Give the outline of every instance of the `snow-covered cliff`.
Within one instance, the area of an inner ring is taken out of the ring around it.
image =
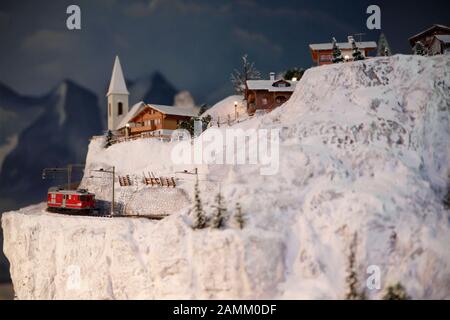
[[[226,229],[192,230],[188,207],[192,194],[193,181],[186,175],[179,176],[179,194],[167,195],[164,206],[172,215],[160,221],[124,218],[71,217],[45,213],[43,204],[4,214],[2,220],[5,237],[4,250],[11,263],[11,273],[18,298],[312,298],[343,298],[346,290],[345,280],[350,243],[357,233],[356,266],[361,290],[365,286],[367,266],[379,266],[381,273],[381,290],[365,290],[368,298],[380,298],[388,285],[401,281],[412,298],[450,298],[450,215],[442,203],[449,184],[450,152],[450,57],[446,56],[428,58],[412,56],[394,56],[365,61],[320,67],[307,71],[290,100],[272,113],[237,124],[234,128],[280,128],[279,171],[276,175],[260,175],[260,165],[207,165],[200,167],[201,195],[209,203],[220,187],[230,214],[236,202],[241,203],[248,222],[243,230],[237,229],[231,219]],[[164,176],[195,167],[172,164],[170,154],[174,144],[147,140],[129,142],[102,149],[101,141],[95,140],[90,145],[84,184],[102,199],[108,200],[108,183],[92,176],[91,170],[114,165],[119,174],[142,175],[150,170]],[[141,199],[159,199],[151,190],[136,186]],[[119,186],[117,191],[126,203],[136,204]],[[181,210],[172,204],[182,200]]]

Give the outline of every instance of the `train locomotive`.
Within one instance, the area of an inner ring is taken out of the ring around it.
[[[48,190],[47,201],[47,210],[50,212],[62,213],[80,215],[92,214],[95,208],[95,195],[91,193],[84,189],[73,190],[69,190],[58,187],[53,187]]]

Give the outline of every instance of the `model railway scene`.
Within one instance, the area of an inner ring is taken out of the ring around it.
[[[116,212],[115,207],[116,203],[114,199],[114,184],[116,176],[114,166],[111,171],[105,170],[94,170],[94,172],[98,172],[110,174],[112,199],[105,206],[105,201],[96,201],[95,194],[86,189],[78,188],[79,183],[71,181],[74,169],[80,169],[84,173],[84,164],[70,164],[66,167],[58,168],[44,168],[42,175],[42,179],[60,179],[63,174],[68,183],[48,188],[47,196],[47,212],[67,215],[90,216],[110,218],[124,217],[129,218],[144,218],[148,219],[159,220],[165,217],[165,215],[154,215],[150,216],[142,215],[125,214]],[[123,177],[117,176],[121,186],[130,186],[131,184],[122,184]],[[175,187],[175,183],[172,177],[173,183],[173,187]],[[167,186],[171,185],[168,181]]]

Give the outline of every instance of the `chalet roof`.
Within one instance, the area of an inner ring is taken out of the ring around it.
[[[450,35],[437,35],[434,37],[446,44],[449,44],[450,42]]]
[[[113,69],[110,83],[107,95],[108,96],[111,94],[129,94],[125,82],[121,66],[120,61],[118,56],[116,56]]]
[[[450,34],[450,27],[444,26],[446,25],[435,24],[434,25],[427,29],[409,38],[411,44],[412,46],[415,42],[414,40],[423,36],[428,33],[429,33],[438,29],[445,31],[448,31]]]
[[[150,104],[146,104],[141,101],[133,106],[127,114],[118,125],[117,130],[125,127],[127,123],[128,123],[144,109],[147,107],[152,108],[164,114],[169,115],[173,115],[190,117],[194,117],[198,115],[196,111],[192,109],[188,108],[160,105]]]
[[[291,92],[295,91],[296,83],[297,85],[298,81],[292,81],[279,79],[277,80],[247,80],[247,88],[250,90],[266,90],[270,92]],[[289,83],[291,85],[288,87],[277,87],[273,86],[273,84],[280,81],[281,80]]]
[[[118,129],[124,128],[129,121],[143,109],[146,105],[142,100],[134,105],[133,106],[129,111],[118,125],[117,128]]]
[[[315,51],[328,50],[332,50],[333,48],[333,44],[331,43],[321,43],[317,44],[310,44],[309,46],[311,50]],[[361,49],[373,49],[377,48],[377,46],[376,42],[372,41],[367,41],[365,42],[356,42],[357,47]],[[352,44],[348,42],[345,42],[341,43],[337,43],[340,49],[352,49]]]
[[[198,115],[197,111],[190,108],[179,107],[162,105],[149,104],[149,106],[159,111],[164,114],[171,115],[185,116],[190,117],[194,117]]]

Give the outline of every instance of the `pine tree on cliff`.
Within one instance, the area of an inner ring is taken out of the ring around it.
[[[383,295],[383,300],[409,300],[411,299],[408,295],[404,287],[399,283],[397,283],[397,284],[389,286],[384,296]]]
[[[347,276],[346,279],[347,287],[346,300],[362,300],[366,298],[364,292],[359,292],[358,288],[359,284],[356,267],[356,261],[357,239],[357,233],[354,233],[353,239],[350,245],[350,250],[348,260]]]
[[[214,209],[214,213],[211,222],[211,227],[214,228],[219,229],[224,227],[225,226],[226,218],[226,211],[227,211],[223,203],[223,197],[220,191],[219,192],[216,197],[216,201]]]
[[[354,39],[355,38],[351,38],[350,42],[351,42],[353,53],[353,60],[356,61],[363,60],[365,59],[362,53],[359,48],[358,48]]]
[[[106,134],[106,139],[105,148],[107,148],[112,145],[113,135],[111,130],[108,130]]]
[[[239,229],[243,229],[245,225],[245,220],[246,220],[239,202],[236,204],[234,219]]]
[[[193,211],[194,217],[193,226],[191,226],[195,229],[202,229],[206,228],[206,216],[205,214],[200,196],[199,186],[198,175],[197,177],[194,192],[194,204]]]
[[[413,51],[415,55],[419,55],[423,56],[427,54],[425,47],[422,42],[418,41],[416,43],[413,48]]]
[[[342,55],[342,53],[339,47],[335,38],[333,36],[332,40],[333,48],[333,54],[332,52],[333,57],[332,62],[335,63],[340,63],[344,61],[344,59]]]
[[[384,33],[381,33],[379,38],[377,52],[377,56],[391,56],[392,54],[392,52],[390,46]]]

